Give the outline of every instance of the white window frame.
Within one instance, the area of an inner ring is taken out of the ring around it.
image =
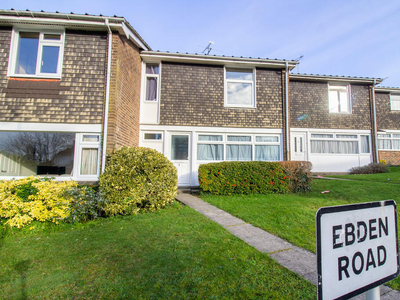
[[[12,34],[12,38],[10,48],[10,53],[9,58],[8,71],[7,75],[11,77],[38,78],[61,78],[62,72],[62,67],[64,54],[65,36],[65,30],[55,30],[31,28],[13,28]],[[26,32],[39,33],[38,53],[36,60],[36,70],[35,74],[20,74],[16,73],[16,69],[17,59],[19,47],[19,36],[20,32]],[[40,71],[41,67],[40,64],[42,60],[42,54],[44,46],[59,46],[60,49],[57,66],[57,73],[41,73]],[[45,34],[60,34],[60,40],[45,40],[44,37]]]
[[[225,107],[229,107],[250,108],[255,108],[256,106],[256,70],[255,68],[251,69],[244,68],[244,69],[226,66],[224,66],[224,103]],[[234,83],[243,83],[250,84],[252,85],[251,92],[251,104],[232,104],[228,103],[228,86],[227,88],[229,82]],[[243,80],[231,79],[227,79],[227,72],[234,71],[236,70],[241,71],[248,71],[252,73],[252,80]]]
[[[76,133],[75,142],[74,169],[77,170],[76,173],[73,173],[73,176],[77,178],[77,180],[82,180],[93,181],[97,180],[100,173],[100,161],[101,153],[100,147],[101,139],[101,135],[97,133]],[[82,153],[83,149],[98,149],[97,166],[97,174],[89,174],[85,175],[81,174]],[[99,137],[98,141],[83,141],[83,137],[86,135],[95,135]]]
[[[144,82],[143,95],[142,93],[143,99],[144,101],[150,103],[155,103],[159,102],[160,92],[160,82],[161,64],[159,63],[150,63],[150,62],[144,64]],[[157,82],[156,93],[156,99],[154,100],[147,100],[146,94],[147,88],[147,79],[149,78],[156,78]],[[147,67],[147,65],[158,65],[158,74],[148,74],[146,73]]]
[[[351,90],[351,88],[350,84],[329,84],[328,82],[328,107],[329,113],[334,114],[351,114],[352,112]],[[340,102],[341,104],[341,101],[340,92],[346,90],[347,95],[346,96],[347,109],[342,108]],[[335,110],[331,110],[331,102],[333,101],[331,98],[331,92],[336,92],[337,96],[336,102],[337,100],[337,112],[335,108]]]
[[[147,132],[143,132],[143,136],[142,137],[143,141],[148,142],[162,142],[164,140],[164,136],[163,132],[153,132],[145,131]],[[157,134],[161,135],[161,139],[146,139],[145,135],[147,134]]]
[[[400,151],[400,149],[394,149],[393,145],[393,141],[400,141],[400,137],[395,137],[394,135],[400,136],[400,133],[394,132],[391,133],[387,132],[385,133],[378,133],[378,137],[377,135],[378,141],[378,150],[385,151]],[[389,140],[390,142],[390,149],[384,149],[380,147],[379,146],[379,140]],[[388,135],[387,137],[383,137],[382,135]]]
[[[390,110],[393,111],[400,111],[400,94],[390,94]],[[393,104],[395,103],[398,105],[395,105]],[[396,106],[398,107],[396,108],[395,106]]]
[[[310,132],[309,139],[310,137],[310,153],[313,155],[334,155],[332,156],[339,155],[371,155],[371,138],[369,134],[350,133],[346,133],[338,132],[337,133],[331,132]],[[339,141],[337,142],[344,141],[356,141],[358,144],[358,153],[321,153],[311,152],[312,146],[312,141]],[[362,152],[362,136],[368,136],[369,152]],[[326,137],[318,137],[318,135],[326,135]],[[332,136],[327,138],[327,135]]]

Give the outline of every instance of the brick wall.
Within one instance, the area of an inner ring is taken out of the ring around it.
[[[290,127],[295,128],[348,129],[364,129],[369,130],[372,128],[370,102],[369,86],[365,85],[351,85],[351,96],[352,114],[335,114],[329,113],[328,98],[328,87],[327,83],[315,82],[307,82],[291,80],[289,86]]]
[[[376,92],[375,97],[376,105],[377,125],[377,129],[387,129],[400,130],[400,111],[390,111],[390,93],[382,93]]]
[[[379,150],[378,152],[379,160],[386,160],[386,163],[389,165],[400,165],[400,151],[385,151]]]
[[[124,36],[114,33],[112,39],[112,49],[111,72],[108,129],[107,150],[110,151],[125,145],[130,146],[137,146],[139,142],[139,116],[140,94],[141,68],[141,60],[138,48]]]
[[[9,50],[11,38],[11,31],[2,29],[0,33],[1,45],[0,59],[1,63],[0,78],[0,86],[2,90],[0,96],[0,122],[40,122],[101,124],[102,122],[105,85],[106,53],[107,42],[105,33],[90,33],[82,31],[66,30],[62,76],[61,80],[50,80],[51,84],[44,84],[47,80],[37,80],[28,79],[8,80],[6,76],[7,72],[8,58],[7,54]],[[26,91],[24,95],[13,96],[18,89]],[[38,97],[37,93],[42,93]]]
[[[256,69],[256,108],[230,108],[224,107],[224,71],[222,66],[162,63],[160,103],[160,125],[192,126],[227,127],[250,128],[283,128],[283,109],[282,74],[281,70]]]

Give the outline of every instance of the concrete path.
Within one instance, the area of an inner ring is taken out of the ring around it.
[[[298,247],[259,228],[255,227],[204,201],[190,194],[182,193],[178,193],[176,199],[182,203],[192,208],[205,216],[211,220],[219,224],[234,235],[263,253],[267,253],[272,258],[283,266],[301,276],[315,285],[317,285],[317,262],[316,255],[304,249]],[[380,286],[381,300],[391,300],[400,299],[400,292],[393,290],[386,286]],[[367,297],[363,294],[351,299],[363,300]]]

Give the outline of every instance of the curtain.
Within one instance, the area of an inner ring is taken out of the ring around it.
[[[258,161],[279,161],[279,146],[277,145],[256,145],[255,148],[255,160]]]
[[[279,142],[279,138],[276,136],[256,136],[256,142]]]
[[[222,135],[199,135],[198,138],[199,141],[222,141],[223,139]]]
[[[392,149],[391,144],[391,140],[389,139],[378,139],[378,148],[382,150],[386,150],[386,149],[388,150]]]
[[[358,141],[343,141],[321,140],[311,140],[311,153],[321,153],[344,154],[358,154]]]
[[[252,146],[250,145],[227,145],[227,149],[226,160],[231,161],[251,161],[252,159]]]
[[[149,101],[157,101],[157,78],[155,77],[147,77],[146,86],[146,100]]]
[[[230,141],[234,141],[247,142],[251,142],[251,136],[234,136],[228,135],[227,140]]]
[[[311,138],[333,138],[333,134],[311,134]]]
[[[212,161],[219,160],[223,160],[223,145],[219,144],[198,144],[197,149],[197,159],[200,160],[208,160]]]
[[[81,175],[96,175],[97,173],[98,150],[99,149],[93,149],[83,148],[82,151],[81,165],[81,169],[80,171]]]
[[[351,139],[357,139],[358,137],[357,135],[341,134],[336,134],[336,138]]]
[[[365,135],[361,135],[361,153],[370,153],[369,136]]]
[[[400,140],[398,139],[393,139],[393,144],[392,142],[393,148],[393,150],[400,150]]]

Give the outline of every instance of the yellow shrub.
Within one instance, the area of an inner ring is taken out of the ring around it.
[[[42,222],[49,221],[56,223],[60,220],[64,219],[69,216],[69,205],[71,197],[66,196],[65,191],[72,187],[76,187],[77,183],[74,181],[57,182],[50,179],[43,179],[31,176],[20,180],[0,181],[0,217],[9,219],[6,223],[12,227],[21,227],[29,223],[33,220],[37,220]]]

